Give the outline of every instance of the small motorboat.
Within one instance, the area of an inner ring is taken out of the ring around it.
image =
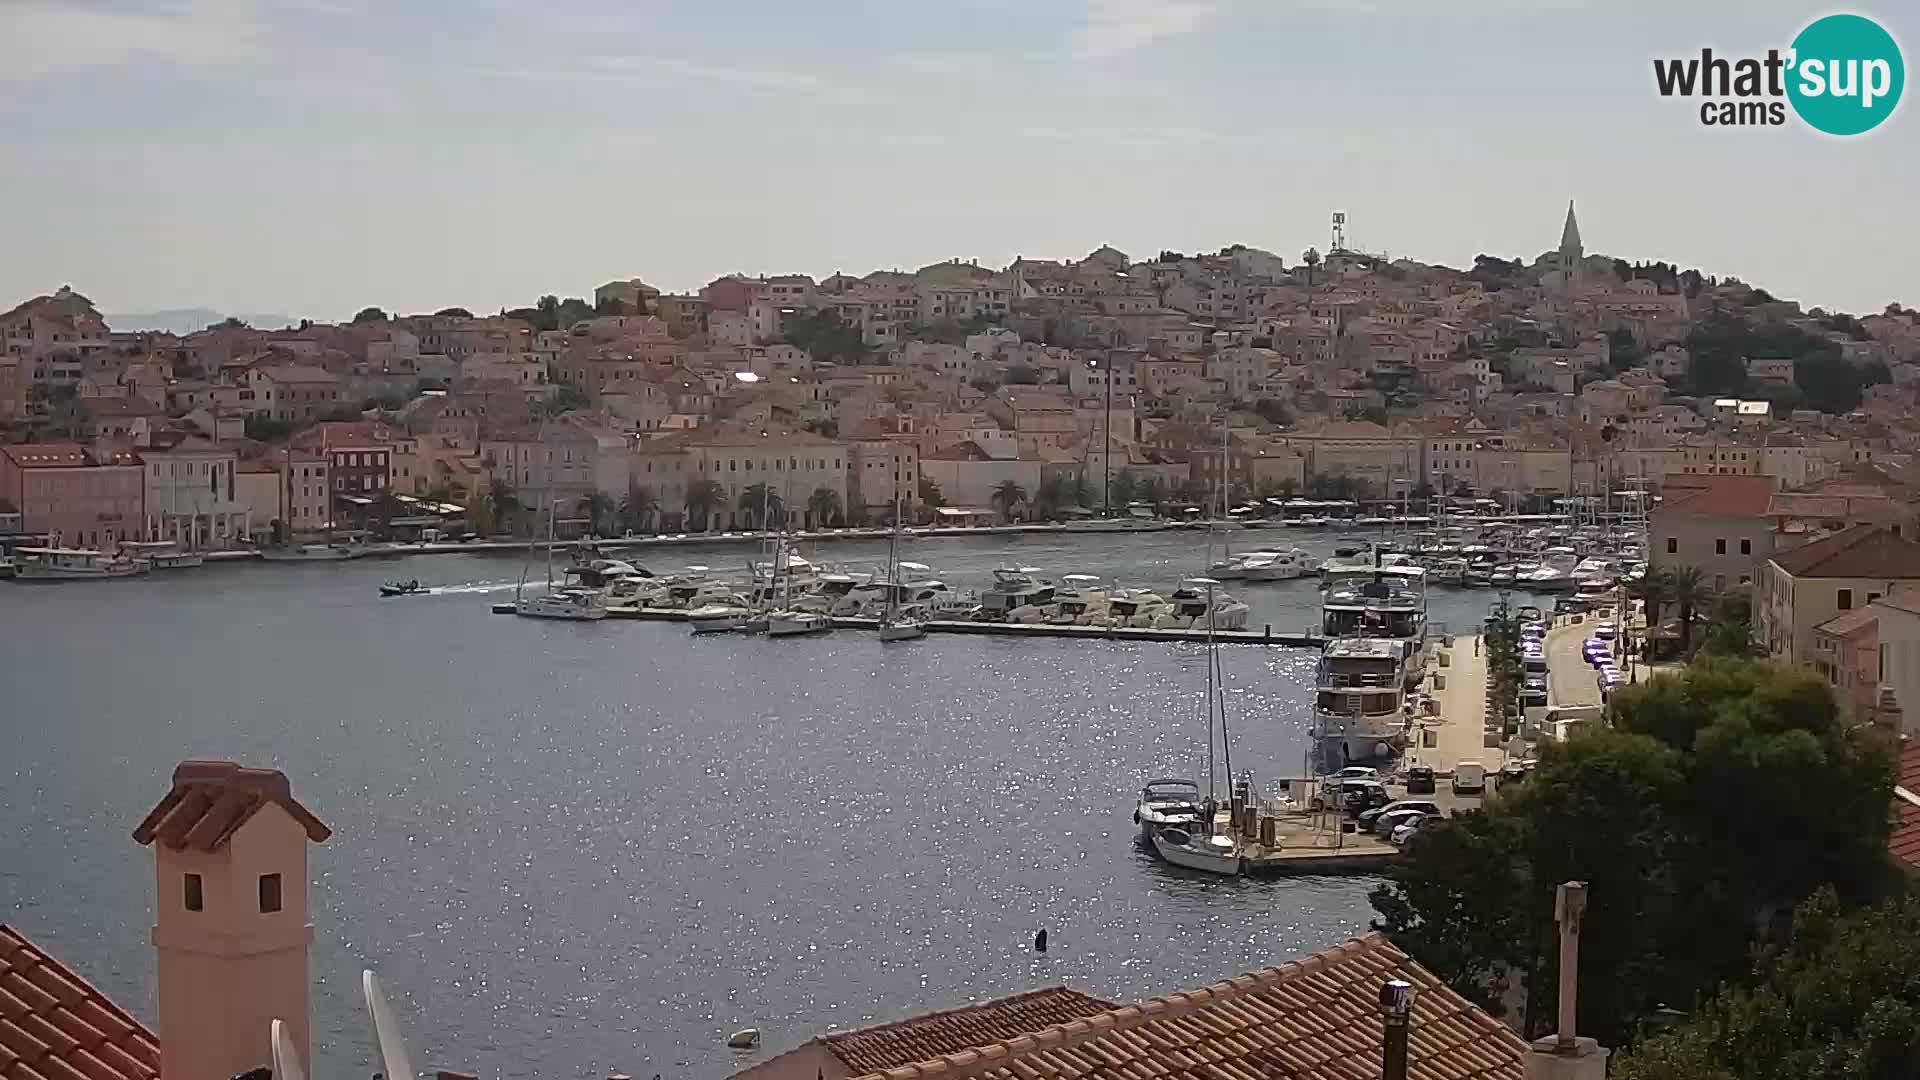
[[[384,597],[395,597],[423,593],[429,591],[416,578],[407,582],[389,582],[379,586],[380,595]]]

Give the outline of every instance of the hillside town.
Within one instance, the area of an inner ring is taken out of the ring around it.
[[[110,328],[88,296],[65,287],[0,314],[0,535],[86,549],[166,541],[188,551],[248,550],[352,531],[385,539],[560,533],[566,536],[879,524],[903,516],[950,525],[1140,514],[1284,513],[1288,500],[1321,498],[1406,514],[1442,500],[1479,500],[1507,512],[1549,512],[1571,496],[1692,495],[1720,477],[1743,493],[1662,505],[1727,508],[1766,531],[1702,563],[1717,590],[1759,582],[1765,557],[1861,520],[1907,522],[1920,504],[1920,474],[1909,467],[1920,438],[1920,313],[1897,304],[1865,317],[1803,308],[1741,281],[1588,253],[1571,203],[1554,246],[1526,262],[1481,255],[1468,271],[1369,254],[1348,244],[1337,213],[1326,254],[1310,248],[1296,262],[1239,244],[1208,255],[1163,251],[1144,261],[1105,245],[1072,262],[1020,258],[997,270],[958,258],[907,271],[719,277],[695,293],[667,294],[637,278],[483,317],[462,309],[398,316],[370,306],[348,322],[262,331],[233,319],[187,335]],[[1654,565],[1686,557],[1670,537],[1655,537]]]

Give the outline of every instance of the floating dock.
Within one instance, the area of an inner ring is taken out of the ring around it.
[[[1090,640],[1205,643],[1210,636],[1207,630],[953,621],[930,621],[924,624],[927,633],[965,635]],[[1311,633],[1274,632],[1270,625],[1257,630],[1215,630],[1211,637],[1221,643],[1307,648],[1321,648],[1325,638]],[[689,612],[678,609],[644,608],[609,612],[608,618],[648,621],[686,622]],[[876,618],[831,618],[834,629],[873,631],[879,627]],[[513,614],[512,603],[494,603],[490,609],[497,614]]]

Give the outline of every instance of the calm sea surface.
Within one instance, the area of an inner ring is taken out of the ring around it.
[[[693,638],[678,624],[537,622],[487,614],[520,574],[518,557],[440,556],[293,567],[233,564],[121,582],[0,587],[0,919],[13,923],[144,1017],[152,1018],[151,859],[128,836],[183,757],[218,757],[278,766],[336,835],[313,853],[315,1078],[366,1076],[374,1067],[356,991],[359,968],[379,970],[421,1065],[512,1077],[721,1076],[737,1067],[724,1035],[755,1025],[773,1050],[821,1032],[1054,983],[1121,1001],[1190,986],[1323,947],[1365,929],[1368,880],[1212,881],[1167,870],[1132,844],[1132,797],[1144,776],[1202,773],[1204,650],[1194,646],[950,637],[887,646],[858,631],[807,639]],[[1203,535],[1174,532],[1132,537],[981,537],[913,541],[907,553],[958,587],[979,588],[1005,562],[1168,586],[1205,568]],[[1238,646],[1222,650],[1237,766],[1270,777],[1299,771],[1314,658],[1308,651]],[[1252,626],[1301,629],[1318,613],[1312,581],[1229,586],[1253,605]],[[658,573],[692,563],[744,566],[746,547],[688,547],[639,554]],[[1490,593],[1435,593],[1431,618],[1462,627],[1483,615]],[[884,560],[884,543],[823,545],[814,556],[853,570]],[[418,576],[435,594],[383,601],[377,582]],[[1028,946],[1043,925],[1053,948],[1041,957]],[[1247,533],[1247,546],[1297,538]]]

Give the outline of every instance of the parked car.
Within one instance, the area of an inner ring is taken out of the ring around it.
[[[1378,780],[1378,768],[1363,766],[1346,766],[1332,775],[1339,780],[1355,779]]]
[[[1381,816],[1365,827],[1383,839],[1388,839],[1396,828],[1418,818],[1423,818],[1432,815],[1420,810],[1406,809],[1382,812]]]
[[[1425,815],[1419,815],[1394,828],[1388,838],[1391,843],[1398,847],[1404,847],[1429,817]]]
[[[1428,800],[1413,800],[1403,799],[1390,802],[1381,807],[1368,810],[1360,815],[1360,821],[1364,824],[1376,823],[1382,816],[1403,810],[1416,810],[1431,814],[1440,814],[1441,810],[1435,802]]]
[[[1528,673],[1523,680],[1523,689],[1532,690],[1536,689],[1544,693],[1547,689],[1547,678],[1544,674]]]
[[[1436,789],[1435,773],[1433,767],[1416,765],[1406,769],[1406,790],[1409,795],[1422,794],[1433,794]]]
[[[1384,785],[1376,780],[1355,779],[1346,781],[1341,786],[1342,807],[1346,812],[1357,815],[1369,809],[1386,805],[1391,800]]]
[[[1618,635],[1618,629],[1612,622],[1601,622],[1594,627],[1593,636],[1597,639],[1603,641],[1614,641]]]

